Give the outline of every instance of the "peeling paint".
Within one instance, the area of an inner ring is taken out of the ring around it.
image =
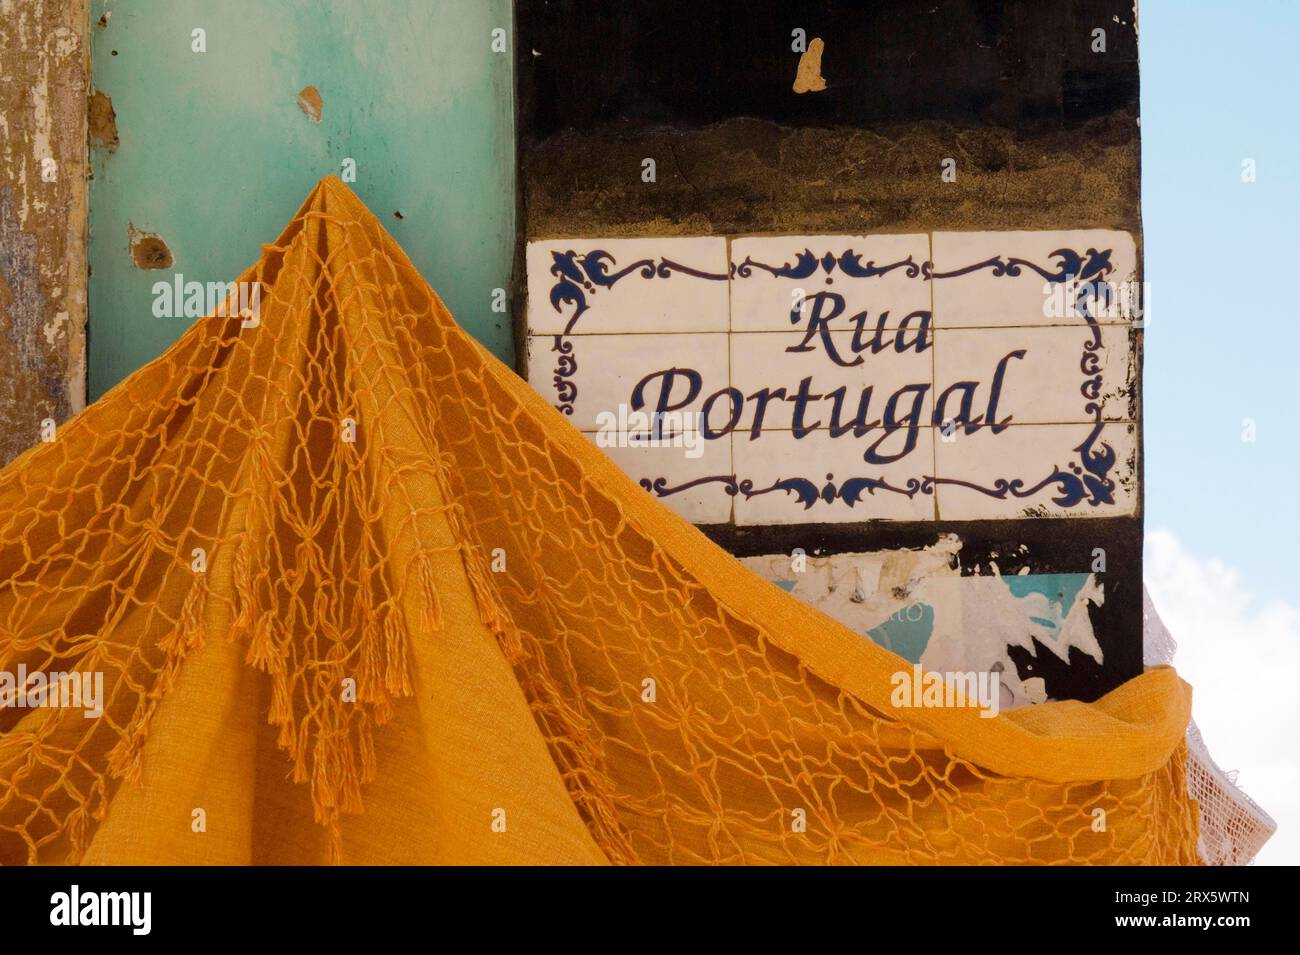
[[[170,268],[174,263],[172,252],[160,235],[137,229],[132,223],[128,223],[128,235],[130,252],[134,263],[138,268],[146,270],[157,270]]]
[[[113,108],[111,98],[97,89],[89,99],[89,132],[93,141],[111,151],[115,151],[120,143],[116,123],[116,114]]]
[[[1003,576],[992,561],[983,575],[979,565],[962,570],[960,555],[963,543],[956,535],[944,534],[932,545],[918,549],[894,549],[797,558],[787,553],[740,558],[743,565],[906,660],[936,671],[999,672],[1004,709],[1061,697],[1060,674],[1087,659],[1099,667],[1106,661],[1094,630],[1088,607],[1100,607],[1105,601],[1104,589],[1093,574],[1032,574],[1026,565],[1018,575]]]
[[[302,112],[318,125],[321,121],[321,114],[323,106],[321,95],[315,86],[309,85],[301,90],[297,97],[297,103]]]
[[[814,38],[810,42],[806,51],[801,55],[793,87],[793,91],[797,94],[823,91],[828,87],[821,71],[821,65],[824,48],[824,41],[820,38]]]
[[[39,81],[31,87],[32,145],[35,155],[38,159],[53,158],[51,146],[51,120],[48,95],[48,63],[43,61],[41,65],[41,73]],[[34,190],[31,203],[33,210],[39,212],[45,212],[45,204],[40,190]]]
[[[48,345],[54,346],[61,334],[66,334],[66,328],[69,318],[68,312],[64,311],[60,311],[55,315],[54,320],[43,325],[42,330],[45,338]]]
[[[0,0],[4,20],[0,37],[0,153],[0,465],[38,441],[40,422],[47,417],[61,422],[81,409],[85,403],[86,233],[87,52],[85,38],[90,25],[86,0]]]
[[[26,373],[38,371],[41,363],[41,354],[35,340],[42,323],[43,299],[40,289],[38,261],[39,252],[36,238],[23,230],[18,218],[12,188],[0,189],[0,300],[0,304],[7,319],[3,329],[4,335],[17,358],[19,368]]]
[[[59,27],[51,33],[47,46],[47,50],[50,55],[58,59],[64,59],[78,52],[82,47],[81,39],[77,33],[68,27]]]

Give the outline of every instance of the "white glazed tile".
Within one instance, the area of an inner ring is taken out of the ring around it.
[[[933,234],[934,316],[937,327],[1078,324],[1083,318],[1062,314],[1052,293],[1064,285],[1051,282],[1027,263],[1032,263],[1052,277],[1060,274],[1070,257],[1055,255],[1062,250],[1075,252],[1086,271],[1088,262],[1109,261],[1109,270],[1103,269],[1105,280],[1117,287],[1136,279],[1137,262],[1134,242],[1130,233],[1108,230],[1079,230],[1071,231],[991,232],[941,232]],[[1124,322],[1122,316],[1102,317],[1104,322]],[[1019,271],[1012,275],[1007,266]]]
[[[773,395],[784,388],[785,398],[775,397],[765,403],[761,430],[792,429],[801,380],[810,377],[810,399],[805,404],[802,428],[830,427],[834,423],[835,401],[832,394],[843,387],[838,419],[842,427],[857,419],[864,389],[871,387],[865,414],[866,423],[880,422],[891,396],[907,386],[925,385],[922,397],[922,423],[929,423],[932,405],[930,397],[932,329],[921,352],[916,350],[917,331],[903,332],[904,351],[897,351],[894,344],[899,333],[891,330],[884,338],[885,347],[877,354],[869,347],[854,353],[854,332],[830,333],[830,346],[842,362],[857,363],[848,368],[833,360],[821,335],[806,344],[810,351],[790,351],[804,343],[804,334],[734,333],[730,336],[732,383],[746,399],[737,431],[751,429],[761,400],[752,397],[763,388]],[[905,392],[895,403],[898,413],[906,414],[916,401],[912,392]]]
[[[882,312],[889,312],[886,327],[894,327],[911,312],[930,310],[930,289],[920,269],[930,254],[927,234],[911,235],[743,237],[731,241],[731,261],[733,266],[731,320],[732,331],[785,331],[804,326],[816,316],[829,320],[830,329],[852,329],[851,318],[864,311],[873,330]],[[871,277],[853,277],[845,272],[846,253],[856,257],[857,266],[881,268],[905,262],[911,263]],[[801,259],[808,274],[795,277],[773,275],[771,269],[801,269]],[[802,300],[802,312],[792,321],[791,311]],[[825,268],[828,254],[831,258],[829,271]]]
[[[863,449],[881,435],[878,430],[861,439],[848,434],[834,439],[822,429],[797,440],[791,432],[767,432],[754,442],[742,433],[734,436],[733,455],[741,490],[735,501],[735,523],[741,525],[862,522],[873,520],[933,520],[935,499],[918,488],[932,467],[932,428],[918,428],[915,449],[896,462],[883,465],[868,465],[863,458]],[[841,495],[846,481],[856,478],[882,480],[898,490],[877,489],[872,494],[863,489],[851,507]],[[797,481],[789,490],[777,489],[759,493],[781,481]],[[833,499],[828,502],[822,496],[829,484]]]
[[[728,336],[723,333],[696,334],[567,336],[561,345],[570,349],[566,354],[556,351],[556,335],[534,335],[527,338],[528,382],[554,405],[569,414],[573,424],[581,430],[597,430],[603,413],[618,414],[620,404],[632,409],[632,395],[640,380],[654,373],[677,368],[667,400],[670,407],[684,400],[692,388],[687,372],[696,372],[701,380],[695,398],[678,409],[683,415],[698,412],[710,394],[728,386]],[[642,392],[647,414],[656,410],[666,378],[653,379]]]
[[[1084,467],[1079,449],[1089,437],[1093,424],[1011,425],[996,434],[987,427],[968,435],[958,430],[951,441],[937,440],[935,446],[939,516],[943,521],[1043,517],[1112,517],[1130,515],[1136,511],[1138,468],[1136,457],[1136,425],[1127,423],[1105,423],[1091,450],[1092,454],[1113,453],[1114,464],[1100,468],[1109,487],[1100,485],[1098,476]],[[1053,473],[1064,475],[1064,479],[1043,483]],[[994,494],[1004,484],[1008,483],[1000,498]],[[1018,481],[1019,495],[1008,486]]]
[[[542,240],[527,243],[526,258],[528,292],[527,327],[529,334],[556,334],[563,333],[582,303],[586,306],[568,334],[652,333],[725,331],[728,326],[728,267],[725,237],[667,237],[663,238]],[[602,276],[617,276],[631,268],[609,286],[597,280]],[[700,277],[682,269],[707,273],[714,278]]]
[[[941,329],[935,334],[935,401],[937,405],[944,392],[960,382],[976,381],[972,406],[974,416],[985,421],[997,368],[1006,360],[996,412],[998,422],[1011,421],[1022,424],[1092,422],[1096,416],[1087,406],[1101,401],[1104,420],[1131,420],[1130,400],[1133,354],[1127,325],[1099,325],[1095,330],[1083,324],[1071,327]],[[941,409],[942,419],[957,419],[964,389],[956,388]],[[1088,349],[1096,341],[1095,334],[1100,336],[1100,348]]]
[[[710,477],[729,479],[733,472],[732,465],[731,442],[728,437],[697,444],[698,456],[690,457],[693,452],[689,447],[606,446],[601,448],[623,471],[636,481],[650,483],[647,491],[686,520],[698,524],[728,523],[731,519],[732,497],[725,492],[726,480],[708,481]],[[586,433],[588,439],[601,446],[596,434]]]

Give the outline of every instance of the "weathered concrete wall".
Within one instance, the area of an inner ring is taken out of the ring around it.
[[[591,132],[558,134],[529,153],[526,168],[528,237],[583,235],[612,236],[772,233],[803,234],[1076,228],[1140,230],[1140,153],[1136,114],[1125,110],[1069,129],[1043,128],[1020,132],[998,127],[963,126],[932,120],[886,125],[870,129],[788,127],[766,120],[738,117],[699,129],[606,127]],[[655,187],[649,188],[638,175],[644,157],[659,157]],[[956,184],[943,181],[939,175],[941,158],[952,157],[959,172]]]
[[[84,405],[86,356],[86,102],[88,69],[86,0],[0,0],[0,463],[5,463],[38,441],[42,420],[64,421]]]

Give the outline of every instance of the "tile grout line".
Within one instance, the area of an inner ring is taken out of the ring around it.
[[[1092,419],[1079,419],[1066,421],[1013,421],[1001,427],[1008,428],[1070,427],[1093,426],[1096,422]],[[1139,423],[1138,419],[1122,418],[1124,419],[1103,419],[1102,424],[1106,426],[1123,425],[1135,425]],[[763,427],[763,433],[785,433],[794,431],[792,427]],[[751,428],[738,425],[728,434],[748,433]],[[820,426],[809,430],[810,435],[829,431],[829,427]],[[917,426],[919,430],[938,431],[938,426],[931,424]],[[576,428],[581,434],[599,434],[598,429]],[[980,425],[979,430],[985,429],[988,425]]]
[[[728,388],[734,388],[734,370],[732,366],[732,352],[735,342],[733,331],[733,288],[732,265],[732,236],[725,236],[725,261],[727,280],[727,346]],[[734,480],[737,474],[735,451],[735,428],[728,434],[729,470]],[[731,496],[729,503],[729,522],[733,527],[737,526],[736,520],[737,494]]]
[[[935,284],[932,276],[928,281],[930,294],[931,328],[934,334],[931,358],[931,423],[933,423],[934,411],[936,407],[937,375],[937,337],[938,325],[935,310]],[[938,479],[937,458],[937,440],[932,426],[929,433],[932,451],[932,475]],[[940,486],[936,484],[934,488],[933,519],[936,523],[941,521],[939,503]],[[934,271],[934,252],[933,231],[928,231],[927,235],[928,249],[928,260],[931,266],[931,277]]]

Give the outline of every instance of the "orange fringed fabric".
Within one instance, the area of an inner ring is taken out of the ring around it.
[[[103,712],[10,706],[0,710],[0,862],[17,863],[1195,863],[1197,810],[1186,794],[1183,739],[1191,692],[1170,668],[1154,669],[1094,704],[1049,703],[982,720],[972,709],[893,709],[890,678],[904,662],[753,575],[645,493],[531,389],[462,331],[389,235],[346,187],[331,177],[315,189],[279,239],[240,280],[263,283],[259,325],[219,313],[198,322],[170,349],[0,474],[0,671],[103,673]]]

